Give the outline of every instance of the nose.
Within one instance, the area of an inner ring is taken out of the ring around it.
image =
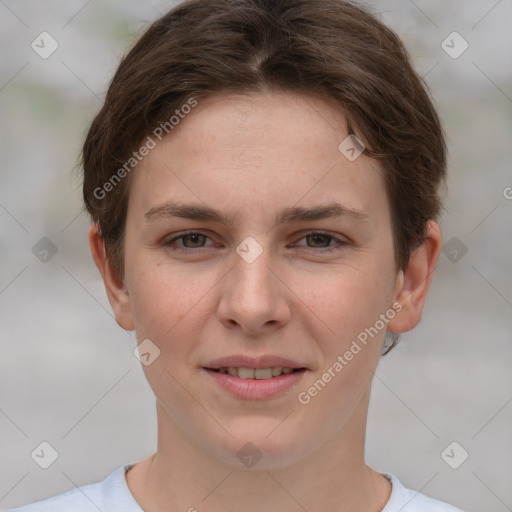
[[[218,308],[218,315],[220,320],[227,329],[238,329],[246,334],[257,336],[269,333],[282,327],[288,323],[290,319],[289,294],[279,275],[272,267],[272,256],[270,250],[265,249],[256,259],[250,263],[235,253],[234,266],[222,282],[221,297]]]

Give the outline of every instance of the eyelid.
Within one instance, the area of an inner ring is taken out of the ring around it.
[[[313,230],[315,229],[302,232],[298,241],[303,239],[310,235],[316,234],[325,236],[335,241],[335,243],[324,247],[314,248],[316,247],[308,247],[305,245],[300,245],[297,247],[304,247],[309,251],[320,253],[326,253],[338,250],[352,243],[346,238],[341,235],[319,230]],[[204,236],[212,241],[212,238],[205,232],[198,230],[190,230],[182,232],[173,235],[171,239],[162,241],[164,246],[170,246],[186,236],[195,234]],[[202,252],[206,247],[191,248],[183,247],[175,247],[171,250],[182,252],[195,253],[197,254]]]
[[[332,239],[336,243],[323,247],[316,248],[314,247],[309,247],[305,245],[300,245],[297,247],[305,247],[308,252],[312,252],[321,254],[324,253],[329,253],[341,250],[341,249],[350,244],[349,240],[341,235],[323,231],[321,230],[308,230],[310,231],[303,232],[298,240],[300,241],[310,235],[316,234],[325,236]]]
[[[212,237],[205,232],[198,230],[191,230],[173,234],[170,239],[164,238],[163,242],[162,242],[164,246],[170,245],[174,242],[178,241],[186,236],[195,234],[204,236],[209,239],[213,241]],[[197,252],[204,248],[200,248],[192,249],[183,247],[182,249],[185,249],[189,251],[195,251]]]

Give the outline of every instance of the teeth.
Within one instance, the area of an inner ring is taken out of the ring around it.
[[[256,369],[243,367],[238,368],[234,367],[224,368],[219,368],[219,372],[224,374],[228,374],[234,376],[245,379],[251,379],[264,380],[279,376],[282,374],[288,374],[293,372],[295,370],[293,368],[285,367],[276,367]]]
[[[254,379],[255,375],[255,370],[250,368],[243,368],[243,367],[238,369],[238,375],[240,378],[247,379]]]
[[[268,368],[264,369],[256,369],[254,373],[255,379],[268,379],[272,377],[272,370],[271,368]]]

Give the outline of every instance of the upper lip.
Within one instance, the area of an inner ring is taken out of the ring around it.
[[[241,368],[239,367],[259,369],[275,367],[306,368],[306,366],[296,361],[278,356],[270,355],[263,355],[259,357],[251,357],[244,355],[234,355],[213,360],[204,365],[204,368],[215,369],[228,367]]]

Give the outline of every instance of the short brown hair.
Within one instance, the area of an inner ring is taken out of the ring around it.
[[[131,174],[125,173],[113,185],[111,180],[151,131],[192,98],[200,99],[216,93],[239,93],[272,90],[319,94],[327,100],[333,100],[343,108],[350,133],[354,133],[366,146],[365,154],[380,160],[385,175],[386,189],[391,211],[396,269],[406,269],[411,252],[423,242],[428,221],[438,217],[441,206],[438,189],[446,174],[446,148],[443,131],[423,80],[413,69],[404,46],[395,33],[359,4],[343,0],[188,0],[175,7],[151,25],[122,60],[110,84],[103,107],[94,119],[87,135],[82,151],[83,195],[86,208],[102,234],[112,270],[122,277],[124,270],[123,242]],[[108,193],[97,192],[109,181]]]

